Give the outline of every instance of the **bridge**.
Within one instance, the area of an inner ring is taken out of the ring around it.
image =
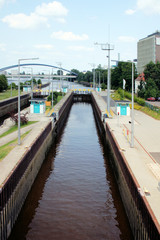
[[[77,76],[77,74],[69,70],[63,68],[48,64],[31,63],[26,63],[28,64],[21,64],[17,65],[19,64],[3,67],[4,68],[0,68],[0,72],[6,71],[10,69],[17,68],[20,66],[20,67],[31,66],[41,66],[46,67],[53,68],[67,72],[71,74],[70,78],[72,75]]]

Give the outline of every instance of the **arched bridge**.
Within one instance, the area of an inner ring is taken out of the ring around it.
[[[43,66],[57,69],[65,71],[73,75],[77,76],[77,74],[73,72],[63,68],[47,64],[32,63],[27,63],[23,64],[17,65],[19,64],[15,65],[13,65],[1,68],[0,67],[0,72],[1,72],[14,68],[16,68],[20,66],[20,67],[27,66]]]

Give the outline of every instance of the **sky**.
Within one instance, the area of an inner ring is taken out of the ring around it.
[[[33,63],[49,64],[61,67],[69,70],[74,69],[81,71],[87,71],[101,64],[102,67],[107,68],[108,62],[108,51],[101,49],[103,43],[106,48],[109,43],[112,50],[110,51],[111,57],[111,65],[115,64],[114,60],[118,60],[118,53],[122,61],[132,60],[137,58],[137,41],[160,29],[160,0],[98,0],[62,0],[58,1],[46,0],[0,0],[0,68],[16,64],[18,64],[18,59],[39,57],[38,60],[26,61],[22,63]]]

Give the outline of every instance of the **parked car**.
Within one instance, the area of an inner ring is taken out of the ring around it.
[[[155,99],[156,101],[160,101],[160,97],[156,97]]]
[[[155,98],[154,97],[150,97],[146,99],[149,101],[155,101]]]

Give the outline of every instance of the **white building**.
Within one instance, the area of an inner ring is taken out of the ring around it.
[[[137,69],[138,73],[142,73],[143,72],[146,65],[151,61],[154,63],[156,63],[158,60],[160,63],[160,32],[156,31],[158,32],[156,32],[152,34],[147,36],[147,37],[142,39],[138,41],[137,46]]]

